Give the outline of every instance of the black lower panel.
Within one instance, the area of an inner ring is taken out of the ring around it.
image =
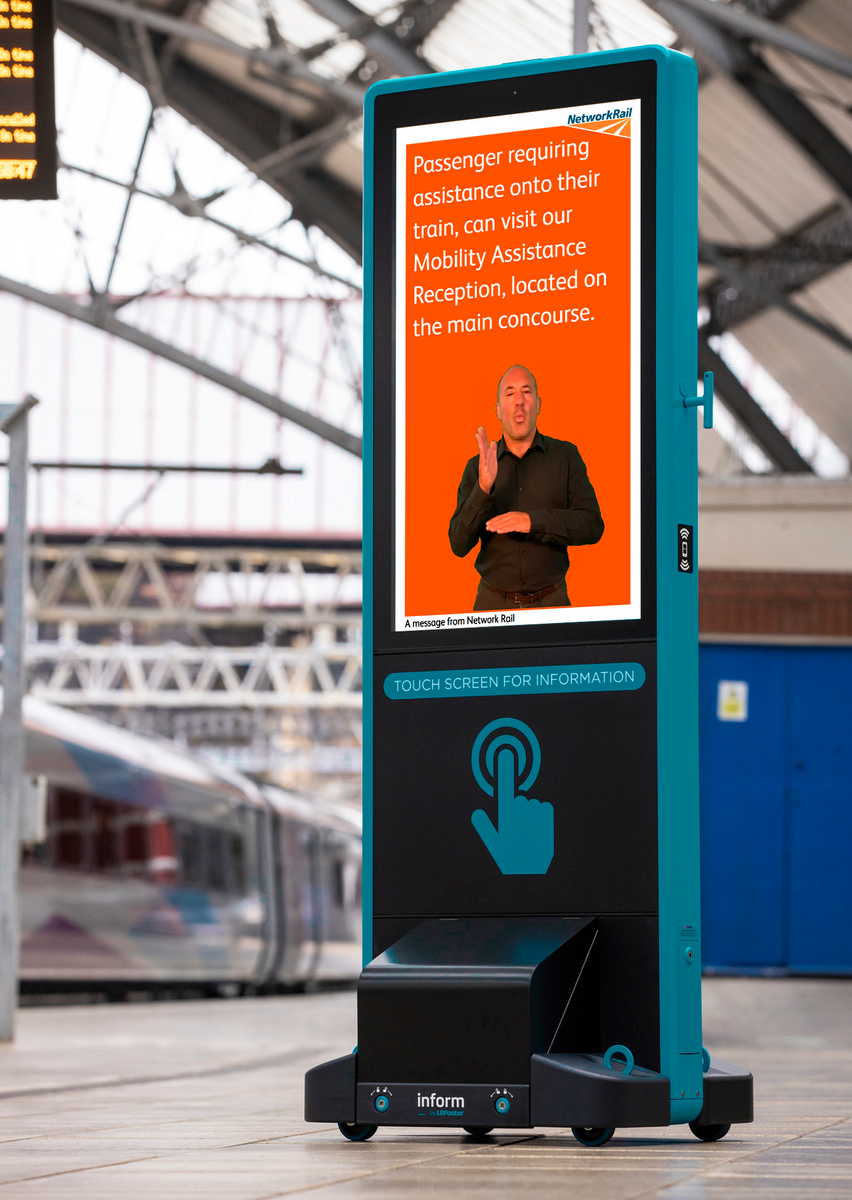
[[[600,1040],[597,1049],[604,1050],[614,1044],[626,1045],[631,1049],[637,1064],[654,1071],[660,1071],[659,978],[659,918],[655,914],[599,917],[599,990]],[[563,1048],[574,1050],[589,1048],[577,1045]]]
[[[404,1084],[359,1082],[357,1086],[357,1123],[382,1125],[405,1125],[503,1127],[527,1127],[529,1123],[529,1086],[522,1084],[511,1083],[479,1084]]]
[[[565,1052],[602,1051],[612,1044],[628,1045],[638,1064],[655,1071],[660,1070],[658,919],[655,913],[640,915],[597,917],[598,938],[579,987],[566,1014],[558,1041],[551,1049]],[[376,958],[421,923],[422,917],[375,918],[373,953]]]
[[[366,1081],[486,1084],[499,1080],[528,1083],[530,1054],[549,1050],[555,1039],[575,1037],[597,1043],[596,975],[590,963],[596,930],[594,918],[528,917],[475,917],[422,922],[364,968],[358,986],[359,1073]],[[561,1019],[574,992],[566,1021]]]
[[[340,1122],[398,1126],[419,1125],[502,1128],[575,1126],[637,1128],[669,1125],[670,1119],[669,1078],[636,1066],[627,1076],[619,1062],[605,1068],[601,1054],[533,1054],[529,1066],[529,1085],[507,1082],[488,1083],[428,1083],[361,1080],[359,1055],[354,1053],[313,1068],[305,1077],[305,1120],[328,1123]],[[704,1075],[704,1107],[693,1125],[709,1127],[753,1121],[753,1079],[748,1071],[718,1059]]]
[[[665,1076],[635,1067],[628,1077],[618,1069],[604,1066],[602,1056],[577,1054],[559,1055],[533,1055],[531,1063],[531,1124],[535,1126],[630,1127],[665,1126],[670,1123],[670,1080]]]
[[[714,1059],[708,1071],[704,1073],[703,1080],[704,1104],[695,1124],[706,1126],[737,1123],[747,1123],[753,1121],[753,1077],[748,1071],[726,1061]]]
[[[307,1072],[305,1078],[305,1120],[315,1122],[355,1122],[357,1054],[353,1053],[317,1066]]]

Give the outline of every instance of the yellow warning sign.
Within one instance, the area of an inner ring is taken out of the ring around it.
[[[746,721],[748,716],[748,682],[741,681],[720,680],[718,684],[717,699],[717,716],[719,720],[728,721]]]

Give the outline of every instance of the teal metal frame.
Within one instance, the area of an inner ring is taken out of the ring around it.
[[[697,258],[697,69],[692,58],[657,45],[378,82],[365,95],[364,196],[364,479],[363,567],[364,837],[363,918],[365,965],[372,956],[373,596],[373,440],[372,436],[373,306],[374,103],[378,95],[651,60],[657,65],[656,253],[656,389],[658,744],[658,842],[661,1071],[671,1080],[671,1123],[686,1123],[697,1118],[703,1104],[703,1068],[702,1064],[698,772],[698,608],[697,573],[679,569],[676,541],[677,525],[697,525],[697,424],[695,408],[685,405],[681,382],[689,391],[697,377],[696,264]]]

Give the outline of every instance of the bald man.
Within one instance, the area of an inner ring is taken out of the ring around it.
[[[542,403],[534,376],[528,368],[519,364],[510,367],[500,379],[495,410],[504,434],[498,443],[489,442],[483,425],[475,432],[479,452],[467,462],[458,492],[457,507],[448,527],[452,552],[462,558],[481,542],[475,565],[481,577],[472,611],[570,606],[565,578],[569,565],[567,546],[598,543],[605,529],[599,506],[580,454],[574,444],[543,435],[536,428]]]

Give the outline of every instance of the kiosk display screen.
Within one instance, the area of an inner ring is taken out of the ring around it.
[[[399,634],[640,620],[642,613],[642,537],[642,97],[629,91],[614,100],[400,126],[395,131],[393,291],[393,537],[392,630]],[[535,441],[521,458],[508,457],[488,492],[489,472],[534,425]],[[507,604],[504,592],[545,593],[530,607]]]

